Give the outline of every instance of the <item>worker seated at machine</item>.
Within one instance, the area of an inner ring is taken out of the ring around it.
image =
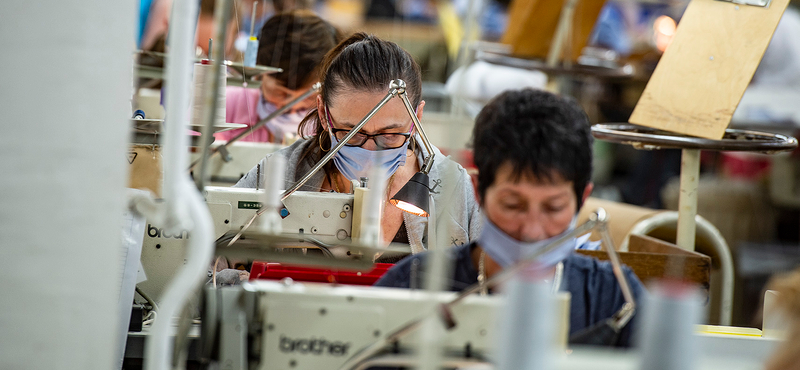
[[[483,228],[479,238],[452,249],[448,254],[453,273],[449,289],[455,291],[483,282],[575,229],[577,213],[594,187],[590,181],[592,170],[592,136],[586,115],[576,103],[547,92],[527,89],[503,93],[486,105],[476,119],[473,134],[473,143],[475,163],[479,171],[473,183],[483,214]],[[599,341],[586,337],[587,330],[604,325],[625,303],[623,292],[614,275],[611,264],[574,253],[576,238],[538,257],[533,264],[553,283],[553,289],[571,292],[570,322],[570,342],[604,344],[625,347],[630,346],[635,319],[630,321],[609,340]],[[387,272],[375,285],[389,287],[421,287],[428,253],[404,259]],[[642,284],[629,269],[625,267],[624,273],[635,301],[644,291]]]
[[[318,81],[319,68],[324,56],[342,39],[342,34],[333,26],[308,10],[297,10],[272,16],[264,25],[261,30],[256,64],[281,68],[284,71],[273,75],[264,74],[260,76],[261,85],[259,90],[244,87],[228,86],[226,92],[226,122],[246,124],[252,126],[303,93]],[[240,140],[247,141],[282,143],[285,137],[295,135],[299,125],[310,109],[315,106],[315,94],[304,100],[294,105],[290,111],[272,119],[263,126]],[[221,140],[229,140],[248,128],[218,132],[215,137]]]
[[[472,242],[479,234],[480,228],[479,210],[468,175],[462,167],[442,154],[433,146],[429,154],[402,99],[390,99],[333,157],[329,162],[298,190],[326,192],[349,193],[353,192],[353,182],[369,176],[376,160],[380,158],[381,171],[388,179],[384,195],[386,201],[380,218],[382,243],[396,242],[410,244],[410,253],[420,253],[430,246],[427,236],[428,217],[434,217],[437,233],[448,235],[455,245]],[[286,157],[285,190],[297,183],[386,96],[390,81],[401,79],[406,83],[404,90],[416,112],[416,117],[421,119],[425,102],[421,100],[421,75],[419,67],[410,54],[394,43],[369,35],[358,33],[343,41],[325,57],[320,74],[321,90],[315,106],[301,123],[299,133],[312,132],[289,147],[268,155],[234,186],[255,188],[264,181],[263,170],[272,154]],[[431,214],[413,215],[389,204],[388,199],[399,191],[423,166],[423,161],[427,167],[431,190],[434,205],[446,202],[453,205],[450,209],[440,206]],[[431,166],[424,160],[432,155],[434,159]]]

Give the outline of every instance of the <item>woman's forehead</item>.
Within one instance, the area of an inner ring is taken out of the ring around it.
[[[358,124],[385,96],[386,92],[362,92],[346,92],[331,99],[328,109],[332,119],[337,126],[343,126],[352,127]],[[398,96],[390,99],[373,117],[365,126],[374,129],[379,129],[407,127],[411,119],[403,103]]]

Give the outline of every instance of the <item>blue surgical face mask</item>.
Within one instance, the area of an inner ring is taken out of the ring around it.
[[[359,147],[344,146],[334,155],[333,160],[336,167],[344,176],[350,180],[358,180],[362,177],[369,177],[374,164],[378,164],[385,172],[385,178],[387,179],[394,174],[399,167],[404,165],[406,161],[407,149],[409,144],[408,140],[404,145],[398,148],[376,151],[369,150]],[[331,150],[338,144],[338,140],[331,134]]]
[[[483,218],[483,226],[481,234],[477,242],[484,251],[496,262],[504,268],[506,268],[527,257],[541,250],[553,242],[574,230],[578,218],[574,216],[569,226],[565,231],[558,235],[547,239],[534,242],[522,242],[513,238],[500,229],[490,221],[484,213]],[[576,238],[571,238],[554,249],[536,258],[535,263],[542,268],[547,268],[552,267],[569,256],[575,248],[576,242]]]
[[[360,180],[361,177],[369,177],[371,173],[373,165],[378,164],[385,171],[384,176],[387,179],[395,173],[399,167],[403,166],[406,162],[407,150],[410,140],[407,140],[401,147],[376,151],[365,149],[361,147],[349,146],[345,145],[334,155],[333,160],[336,167],[348,180]],[[331,150],[339,143],[331,129],[331,122],[329,113],[326,106],[326,113],[328,120],[328,129],[331,140]]]

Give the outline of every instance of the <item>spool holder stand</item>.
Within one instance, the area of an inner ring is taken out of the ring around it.
[[[697,195],[700,171],[700,150],[723,151],[737,151],[758,152],[768,154],[791,151],[797,148],[799,142],[793,137],[784,135],[748,130],[726,129],[723,139],[717,140],[692,137],[657,129],[629,124],[597,124],[592,127],[592,134],[595,138],[614,143],[630,145],[639,150],[681,149],[682,153],[677,234],[676,243],[680,248],[691,251],[695,250],[695,242],[697,206]]]

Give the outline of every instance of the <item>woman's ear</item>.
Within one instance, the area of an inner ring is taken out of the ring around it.
[[[316,97],[316,101],[318,118],[323,128],[328,128],[328,123],[325,116],[326,113],[325,106],[322,99],[321,95],[318,94]]]
[[[481,199],[481,198],[478,191],[478,174],[477,170],[472,170],[472,169],[467,171],[470,177],[473,188],[474,194],[478,205],[482,206]]]
[[[581,204],[585,204],[586,201],[591,194],[593,189],[593,184],[592,182],[588,182],[586,186],[582,195],[582,200]]]
[[[423,113],[423,110],[425,105],[425,101],[423,99],[419,104],[416,110],[416,113],[417,119],[421,121]]]

